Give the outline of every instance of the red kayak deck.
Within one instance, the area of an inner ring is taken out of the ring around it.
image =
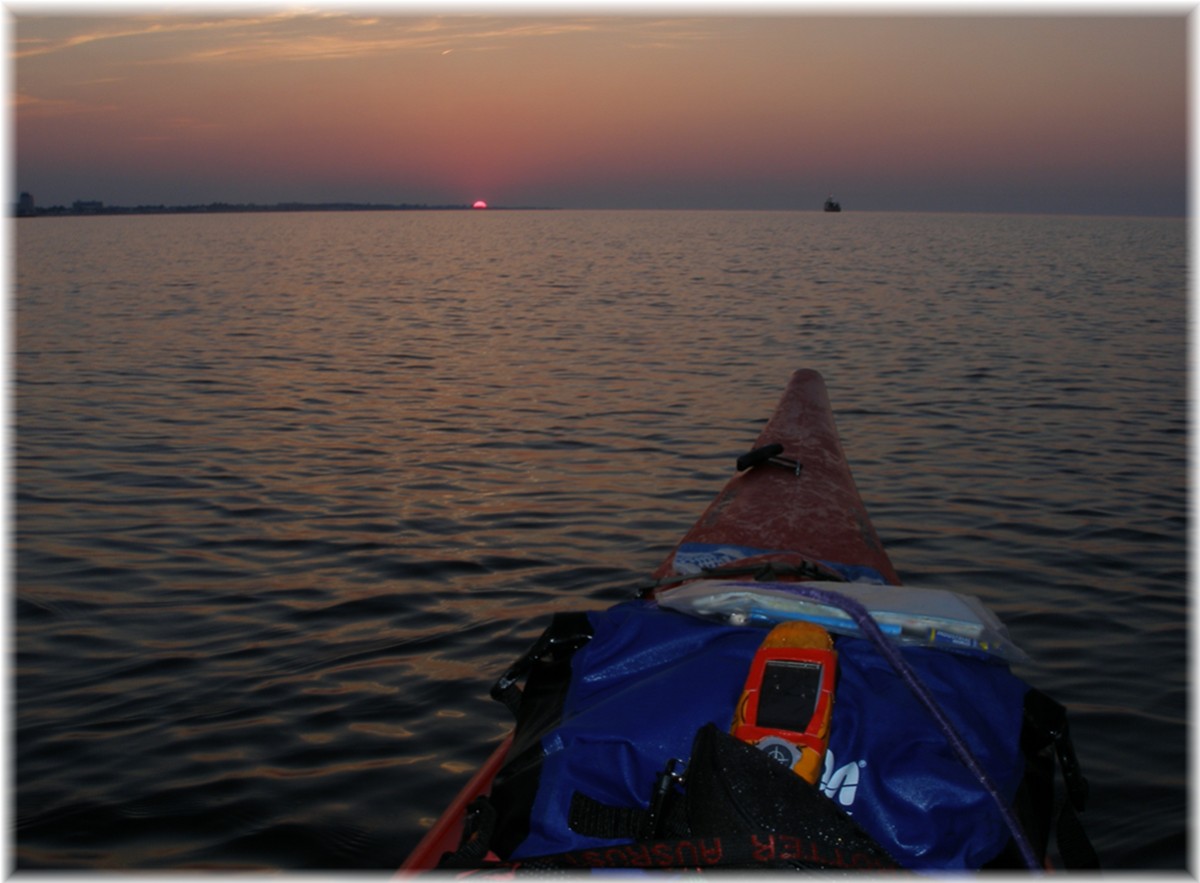
[[[781,465],[764,464],[735,475],[654,574],[657,579],[671,575],[679,545],[702,543],[794,552],[806,558],[873,567],[890,583],[899,584],[899,579],[874,530],[856,486],[840,442],[824,382],[820,374],[812,370],[796,370],[771,419],[761,433],[755,448],[777,443],[783,445],[782,457],[799,463],[799,472]]]
[[[800,470],[766,462],[735,475],[653,575],[658,579],[674,575],[677,551],[686,544],[744,547],[772,552],[787,551],[805,559],[871,567],[893,585],[900,581],[876,534],[858,492],[840,442],[823,379],[815,370],[796,370],[774,414],[758,438],[756,448],[775,443],[784,446],[780,456],[797,462]],[[475,797],[489,792],[492,780],[506,759],[511,734],[464,788],[401,866],[402,873],[434,869],[443,853],[458,848],[466,808]]]

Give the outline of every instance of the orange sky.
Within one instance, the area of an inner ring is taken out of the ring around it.
[[[1159,17],[837,17],[781,12],[752,17],[626,15],[612,16],[400,15],[380,9],[360,12],[157,15],[17,15],[12,28],[15,188],[32,192],[39,206],[92,198],[120,205],[199,202],[358,201],[470,204],[651,208],[815,208],[833,191],[849,209],[1026,211],[1182,214],[1187,206],[1187,21],[1183,13]]]

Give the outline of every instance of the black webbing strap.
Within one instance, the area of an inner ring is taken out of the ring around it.
[[[572,794],[568,815],[568,826],[572,831],[586,836],[609,840],[636,839],[646,822],[648,811],[641,808],[615,806],[604,804],[579,792]]]
[[[1030,689],[1025,698],[1025,715],[1027,726],[1022,738],[1037,740],[1024,748],[1035,751],[1052,744],[1065,786],[1065,796],[1058,809],[1055,831],[1059,855],[1068,870],[1094,870],[1100,868],[1099,858],[1078,816],[1085,809],[1090,785],[1081,770],[1070,735],[1066,708],[1037,689]]]
[[[580,792],[574,792],[568,811],[568,827],[576,833],[590,837],[613,840],[648,840],[663,837],[673,837],[688,833],[683,799],[668,799],[661,801],[652,801],[651,807],[646,809],[615,806],[604,804]]]
[[[495,682],[490,691],[491,697],[502,703],[516,716],[520,707],[522,692],[516,684],[525,677],[539,660],[551,653],[571,653],[591,639],[591,629],[585,613],[561,613],[555,615],[550,625],[527,651]]]
[[[477,798],[468,806],[464,820],[464,828],[458,849],[454,852],[445,852],[437,864],[439,869],[459,869],[478,868],[486,864],[485,859],[488,852],[498,813],[488,797],[482,796]]]
[[[1101,867],[1099,858],[1070,800],[1065,800],[1060,810],[1056,830],[1056,837],[1059,854],[1067,870],[1097,870]]]

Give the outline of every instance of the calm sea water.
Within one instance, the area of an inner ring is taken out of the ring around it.
[[[841,213],[618,213],[558,211],[34,219],[16,222],[13,345],[13,752],[15,864],[28,869],[334,869],[395,867],[508,727],[507,713],[485,696],[491,682],[557,611],[598,607],[623,598],[655,567],[733,471],[798,366],[824,373],[849,459],[876,526],[906,582],[974,591],[996,609],[1035,663],[1020,673],[1066,704],[1093,798],[1084,818],[1107,868],[1186,867],[1188,708],[1186,222],[1177,220]]]

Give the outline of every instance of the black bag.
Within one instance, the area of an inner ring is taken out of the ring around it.
[[[647,810],[603,805],[580,792],[573,795],[569,822],[573,830],[589,836],[631,840],[626,844],[523,859],[505,864],[524,869],[666,868],[898,870],[899,865],[860,827],[806,781],[759,750],[708,723],[697,733],[685,775],[665,768]],[[473,850],[446,856],[442,868],[480,867],[478,844],[487,836],[477,828],[495,823],[495,811],[485,798],[474,805]],[[674,785],[685,784],[682,794]]]
[[[893,859],[860,827],[811,784],[757,748],[711,726],[707,725],[698,732],[686,777],[685,814],[691,834],[700,836],[751,835],[755,846],[763,855],[753,857],[759,863],[769,855],[782,866],[798,868],[834,868],[879,869],[899,867]]]

